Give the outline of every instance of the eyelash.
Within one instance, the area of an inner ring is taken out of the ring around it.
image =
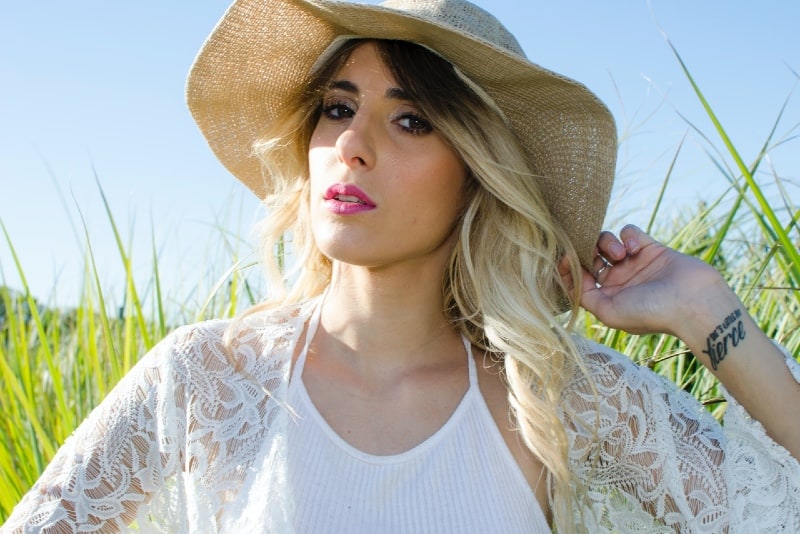
[[[352,117],[355,113],[352,109],[349,104],[343,101],[335,100],[327,103],[323,103],[321,110],[323,116],[334,121]],[[333,116],[334,111],[340,111],[345,109],[348,117],[340,116]]]
[[[414,135],[421,135],[433,131],[433,128],[431,124],[419,114],[411,112],[404,113],[394,121],[405,131]],[[415,123],[420,127],[418,128],[412,128],[399,124],[399,122],[406,119],[410,122]]]
[[[405,112],[391,121],[400,127],[403,131],[413,135],[422,135],[433,131],[433,128],[429,121],[424,118],[419,114],[414,112]],[[352,108],[350,103],[339,100],[333,100],[323,104],[321,110],[322,116],[332,121],[337,121],[352,117],[356,113]],[[401,121],[406,121],[417,126],[417,127],[404,126]]]

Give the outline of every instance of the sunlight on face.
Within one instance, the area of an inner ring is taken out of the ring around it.
[[[452,242],[451,236],[464,200],[465,166],[452,148],[442,138],[390,75],[380,59],[375,44],[366,42],[355,49],[342,69],[335,75],[322,99],[322,114],[311,139],[309,151],[312,227],[317,244],[322,252],[335,261],[375,268],[410,262],[446,261]]]

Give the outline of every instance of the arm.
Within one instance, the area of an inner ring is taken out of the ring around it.
[[[800,422],[795,409],[800,405],[800,386],[784,363],[785,357],[756,325],[738,298],[715,269],[699,260],[679,253],[657,242],[634,226],[625,226],[618,237],[608,232],[602,233],[598,241],[598,251],[613,264],[604,269],[602,259],[596,259],[597,280],[584,269],[580,280],[581,304],[606,325],[633,333],[662,332],[678,336],[721,382],[732,396],[749,414],[760,422],[768,434],[791,453],[795,459],[800,458]],[[572,281],[565,270],[561,270],[569,285]]]
[[[176,424],[164,420],[164,406],[169,394],[168,372],[163,355],[168,344],[163,342],[138,363],[66,441],[35,484],[15,508],[3,528],[3,532],[34,532],[45,531],[68,532],[115,532],[123,530],[137,517],[137,511],[161,485],[165,474],[175,470],[177,458],[177,441],[165,435],[165,423]]]
[[[774,532],[780,530],[795,532],[800,528],[800,464],[766,436],[758,423],[741,415],[742,408],[733,400],[728,410],[724,428],[691,396],[666,379],[634,363],[624,356],[592,342],[580,341],[588,375],[577,374],[565,390],[562,404],[563,418],[569,437],[571,470],[588,489],[583,521],[592,532]]]
[[[561,405],[565,413],[565,428],[569,434],[571,468],[581,483],[588,487],[588,512],[584,512],[582,523],[599,522],[586,528],[590,532],[725,532],[729,521],[729,504],[725,476],[725,438],[719,424],[687,393],[645,368],[640,367],[624,356],[592,342],[580,340],[588,375],[577,374],[567,387]]]
[[[285,531],[287,499],[274,497],[283,493],[285,431],[289,415],[285,402],[291,356],[311,305],[245,316],[234,333],[229,347],[225,342],[229,321],[210,321],[179,328],[143,357],[60,449],[39,480],[24,497],[0,532],[126,532],[130,524],[145,532],[201,532],[236,531],[232,524],[258,525],[269,531]]]

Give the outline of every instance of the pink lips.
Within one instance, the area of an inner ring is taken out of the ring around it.
[[[345,215],[359,213],[374,209],[376,206],[372,200],[359,188],[352,184],[343,184],[339,183],[331,186],[326,190],[324,197],[326,207],[333,213]]]

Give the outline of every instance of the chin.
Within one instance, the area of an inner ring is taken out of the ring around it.
[[[337,263],[357,267],[363,267],[365,268],[376,267],[382,263],[379,259],[370,254],[359,253],[352,251],[347,251],[335,250],[331,251],[321,248],[321,253],[333,263]]]

